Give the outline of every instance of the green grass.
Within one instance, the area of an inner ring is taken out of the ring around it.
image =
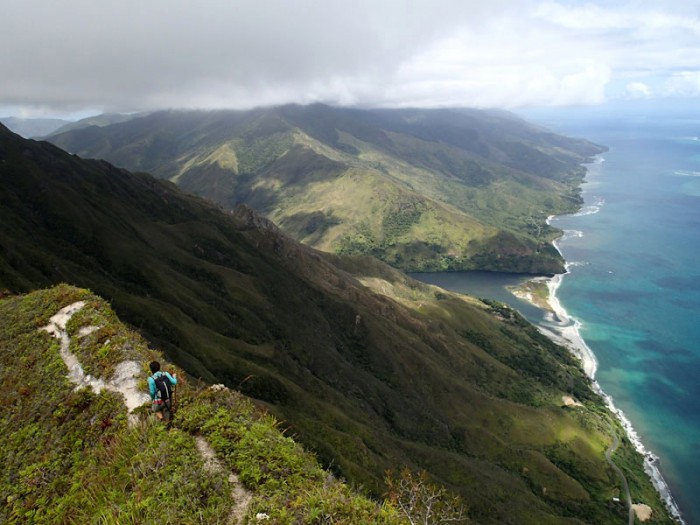
[[[227,466],[239,473],[241,481],[256,494],[249,514],[265,513],[273,523],[338,523],[350,525],[356,523],[401,524],[398,512],[388,504],[379,504],[355,493],[320,467],[315,457],[302,449],[300,445],[279,431],[276,419],[269,415],[260,415],[249,401],[232,390],[210,390],[202,393],[197,399],[182,406],[178,414],[179,425],[187,431],[204,434]]]
[[[105,391],[97,395],[89,389],[75,390],[66,377],[66,369],[58,353],[58,341],[39,329],[62,307],[78,300],[91,300],[90,311],[104,311],[104,303],[83,290],[63,286],[22,297],[12,297],[0,301],[0,343],[2,362],[0,373],[0,419],[4,428],[0,440],[0,460],[7,475],[0,481],[0,520],[6,523],[139,523],[160,521],[164,507],[168,509],[165,523],[223,522],[228,508],[226,480],[221,476],[202,476],[202,462],[193,446],[192,438],[177,431],[168,433],[163,426],[146,419],[133,429],[127,426],[126,410],[121,397]],[[112,318],[109,327],[118,324],[110,311],[106,314]]]
[[[163,357],[145,348],[129,348],[138,337],[124,327],[105,302],[83,290],[64,286],[0,300],[0,346],[3,366],[0,370],[0,417],[4,431],[0,437],[0,457],[6,473],[0,482],[0,519],[5,523],[53,524],[58,523],[170,523],[174,524],[227,523],[233,505],[227,472],[207,469],[195,445],[194,434],[206,437],[228,469],[233,469],[255,497],[247,515],[265,512],[273,524],[333,522],[347,524],[364,523],[403,524],[395,508],[363,497],[322,469],[314,456],[280,432],[275,418],[259,409],[237,392],[196,387],[186,380],[178,386],[179,408],[174,428],[169,430],[144,409],[136,425],[128,425],[123,399],[112,393],[95,394],[90,388],[77,390],[68,382],[56,339],[37,329],[62,307],[81,299],[89,303],[70,323],[77,327],[98,319],[103,326],[124,338],[114,343],[123,353],[111,357],[111,365],[127,357],[139,357],[142,362]],[[108,369],[96,368],[99,377],[109,377]],[[82,344],[72,342],[73,349]]]

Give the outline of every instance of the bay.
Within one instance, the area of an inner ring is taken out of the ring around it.
[[[470,295],[479,298],[494,299],[509,305],[517,310],[532,322],[538,323],[543,314],[542,310],[528,302],[513,295],[507,288],[519,286],[533,277],[529,274],[485,272],[486,271],[463,271],[461,272],[439,272],[409,273],[408,275],[415,279],[429,284],[433,284],[448,290]]]

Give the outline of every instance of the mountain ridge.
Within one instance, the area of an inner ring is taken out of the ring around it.
[[[26,138],[43,137],[48,135],[54,133],[71,122],[63,119],[47,118],[30,118],[8,117],[1,117],[0,123],[4,124],[7,128],[20,135]]]
[[[50,137],[53,143],[83,156],[102,158],[133,171],[145,171],[178,183],[182,188],[213,200],[230,209],[243,202],[257,209],[296,239],[328,252],[373,255],[401,269],[411,271],[477,269],[551,274],[563,271],[563,260],[550,243],[559,234],[545,223],[548,216],[573,211],[581,204],[577,189],[586,170],[579,165],[605,149],[582,140],[561,137],[504,112],[475,110],[364,110],[314,105],[306,106],[291,105],[245,111],[161,111],[111,126],[78,130]]]

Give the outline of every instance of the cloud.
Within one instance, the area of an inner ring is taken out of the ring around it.
[[[155,105],[195,105],[206,104],[249,105],[259,99],[264,103],[308,96],[307,88],[327,85],[336,90],[343,81],[351,88],[365,76],[380,80],[383,72],[419,48],[438,30],[450,30],[451,22],[439,19],[436,10],[424,2],[411,9],[402,2],[328,2],[280,0],[196,3],[192,1],[172,2],[163,0],[107,2],[67,0],[59,3],[51,1],[11,2],[2,22],[0,66],[4,78],[0,90],[0,100],[6,103],[101,104],[138,109]],[[334,96],[332,91],[318,96]]]
[[[532,105],[555,105],[596,104],[605,101],[605,88],[610,80],[611,73],[607,60],[596,48],[586,44],[567,45],[558,30],[545,30],[537,23],[526,23],[528,18],[509,13],[490,19],[479,27],[461,30],[437,40],[419,54],[410,57],[402,64],[389,84],[392,88],[386,98],[392,104],[442,106],[458,105],[516,107]]]
[[[674,96],[695,97],[700,96],[700,71],[681,71],[673,74],[666,82],[664,88],[664,93],[668,96]]]
[[[338,0],[271,0],[147,1],[94,2],[87,0],[7,0],[0,25],[0,72],[0,105],[62,112],[91,108],[107,111],[132,111],[171,107],[246,107],[292,102],[322,102],[370,106],[501,106],[596,104],[616,96],[630,96],[627,86],[649,85],[647,77],[669,78],[668,92],[695,93],[677,71],[697,72],[700,59],[698,9],[681,3],[665,3],[663,9],[655,3],[494,0],[487,3],[476,0],[395,0],[342,2]]]
[[[558,26],[577,31],[588,31],[596,33],[623,30],[630,30],[636,33],[647,33],[665,30],[686,30],[696,35],[700,35],[700,22],[697,17],[697,11],[690,17],[686,11],[676,12],[673,7],[673,2],[666,2],[663,8],[656,3],[644,2],[638,0],[633,2],[619,3],[609,2],[597,4],[593,3],[585,3],[580,5],[556,2],[544,2],[537,7],[534,12],[535,16]]]
[[[629,82],[625,88],[625,98],[633,99],[650,98],[652,95],[652,91],[650,87],[646,84],[642,82]]]

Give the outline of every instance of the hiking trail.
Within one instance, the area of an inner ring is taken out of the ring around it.
[[[132,411],[150,401],[150,397],[139,388],[139,378],[144,372],[136,361],[124,361],[117,366],[111,379],[108,382],[85,373],[76,355],[70,351],[71,339],[66,330],[66,325],[75,313],[81,310],[85,305],[85,301],[78,301],[61,309],[58,313],[51,317],[47,326],[40,328],[60,340],[60,354],[68,370],[68,378],[77,388],[90,387],[98,393],[104,389],[122,394],[129,413],[129,426],[137,424],[138,418]],[[230,525],[242,524],[252,498],[252,493],[243,487],[236,473],[230,472],[228,479],[232,487],[231,497],[233,504],[228,521]],[[195,436],[195,443],[203,462],[204,472],[222,472],[226,470],[216,455],[210,444],[201,436]],[[93,325],[79,328],[77,337],[84,337],[100,328]]]
[[[129,422],[132,426],[138,419],[131,413],[137,408],[148,402],[150,396],[139,389],[138,378],[142,373],[141,366],[135,361],[125,361],[118,364],[112,377],[108,382],[85,373],[76,355],[70,351],[70,338],[66,329],[66,325],[73,315],[84,307],[85,301],[79,301],[63,308],[49,320],[49,324],[41,329],[61,340],[60,354],[68,369],[68,378],[77,386],[74,388],[91,387],[97,394],[104,389],[122,394],[129,413]],[[82,327],[78,333],[78,337],[84,337],[99,327]]]
[[[625,500],[628,508],[628,521],[629,525],[633,525],[634,523],[635,514],[628,482],[622,470],[616,465],[612,459],[612,456],[619,446],[620,442],[618,436],[610,423],[610,430],[613,436],[613,441],[605,452],[605,457],[607,461],[619,477],[623,484]]]
[[[233,488],[231,494],[234,505],[229,516],[228,524],[233,525],[242,524],[252,498],[252,493],[244,488],[238,477],[234,472],[230,472],[228,479]],[[204,460],[204,469],[209,472],[222,472],[226,470],[225,468],[216,456],[215,452],[206,440],[200,436],[195,436],[196,444],[201,456]]]

